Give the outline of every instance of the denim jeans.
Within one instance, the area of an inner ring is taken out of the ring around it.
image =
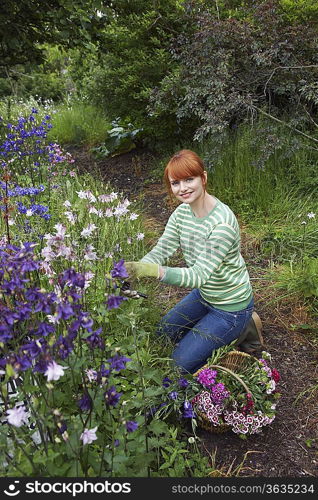
[[[252,299],[247,308],[239,311],[230,312],[219,309],[210,304],[202,298],[198,289],[194,289],[161,319],[157,333],[158,335],[168,337],[176,344],[172,354],[172,358],[176,366],[184,373],[193,373],[203,366],[214,350],[222,346],[227,345],[238,338],[250,319],[253,311],[254,300]]]

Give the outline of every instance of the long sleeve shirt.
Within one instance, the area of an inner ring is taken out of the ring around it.
[[[168,284],[189,288],[198,288],[202,297],[210,304],[223,310],[236,311],[244,309],[249,303],[252,297],[252,290],[248,273],[245,263],[240,251],[240,231],[237,219],[232,211],[227,205],[216,199],[216,204],[207,216],[199,218],[195,216],[189,204],[184,203],[178,206],[170,217],[165,228],[164,232],[153,249],[142,258],[143,262],[159,263],[162,267],[177,249],[181,248],[187,267],[164,267],[164,276],[161,281]]]

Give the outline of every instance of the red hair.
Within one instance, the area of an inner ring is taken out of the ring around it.
[[[174,154],[169,161],[165,169],[163,178],[166,186],[171,194],[171,187],[170,178],[177,180],[185,179],[185,178],[201,176],[204,186],[205,184],[204,170],[204,165],[202,159],[194,152],[190,150],[184,149]]]

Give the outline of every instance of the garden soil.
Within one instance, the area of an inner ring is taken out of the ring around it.
[[[305,305],[286,298],[273,289],[268,274],[269,267],[273,265],[270,261],[262,259],[258,254],[257,240],[247,233],[241,224],[242,236],[242,253],[246,261],[254,289],[255,307],[262,320],[265,348],[272,356],[274,366],[279,370],[281,377],[279,385],[282,396],[278,404],[278,411],[275,421],[259,435],[253,435],[244,440],[231,432],[221,433],[211,433],[199,428],[198,433],[203,453],[209,456],[213,476],[230,477],[278,477],[283,478],[318,477],[318,428],[317,383],[318,362],[317,342],[313,337],[318,333],[300,327],[308,321]],[[120,192],[131,200],[141,200],[148,223],[160,234],[173,208],[161,182],[152,177],[152,172],[158,161],[154,154],[146,150],[135,150],[125,154],[97,160],[83,149],[67,148],[72,153],[79,171],[101,174],[104,181],[108,182],[114,190]],[[173,304],[182,298],[189,290],[162,285],[162,304]],[[309,390],[316,386],[316,390]]]

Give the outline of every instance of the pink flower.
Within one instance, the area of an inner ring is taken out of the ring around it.
[[[215,379],[217,375],[217,371],[213,370],[209,368],[203,368],[199,373],[197,376],[197,379],[201,385],[207,387],[211,386],[215,384]]]

